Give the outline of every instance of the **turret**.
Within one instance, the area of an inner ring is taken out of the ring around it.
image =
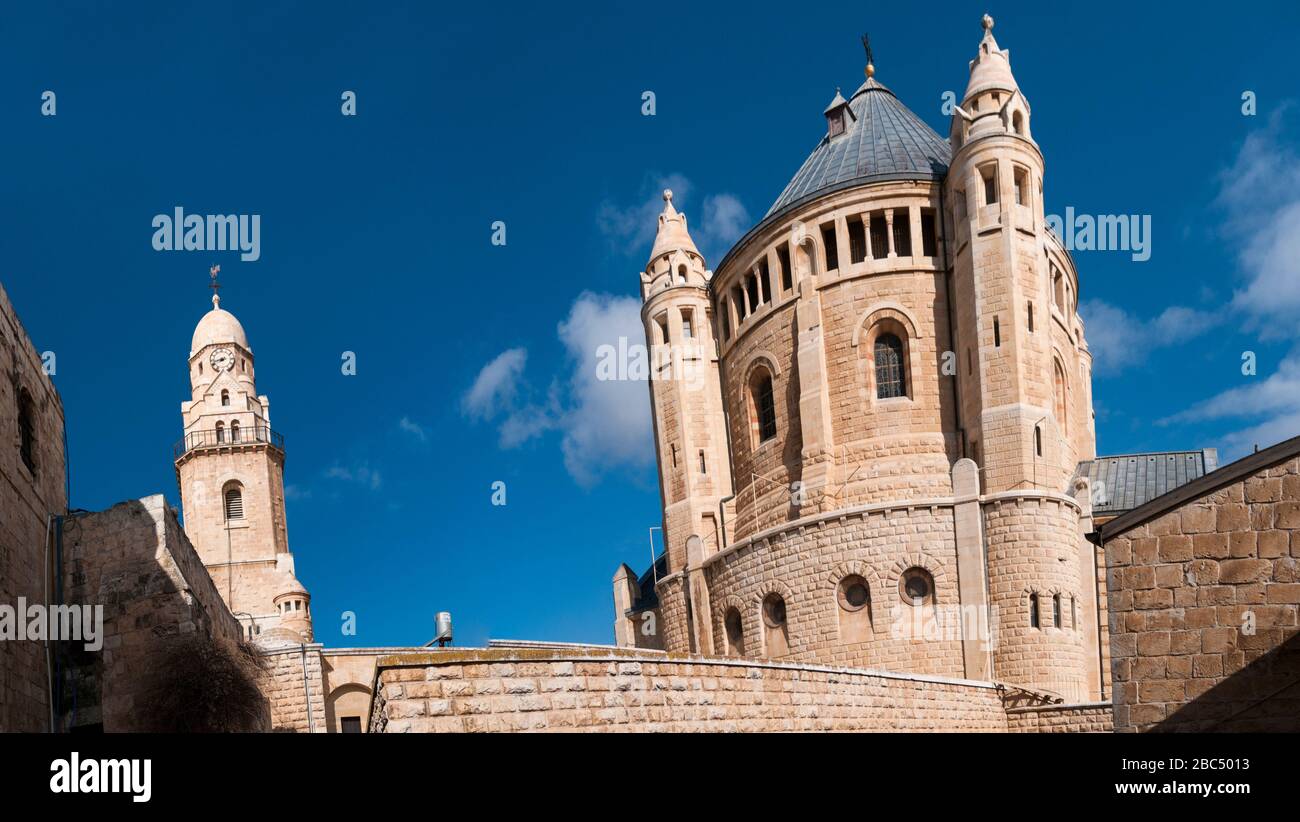
[[[641,276],[643,301],[642,316],[650,358],[650,389],[663,507],[663,535],[669,575],[688,569],[687,542],[695,536],[701,558],[716,553],[725,542],[720,502],[733,493],[718,364],[714,319],[707,289],[711,274],[689,233],[686,216],[674,208],[671,191],[664,191],[664,205],[651,255]]]

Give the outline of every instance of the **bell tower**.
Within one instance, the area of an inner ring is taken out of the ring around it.
[[[173,451],[186,531],[226,604],[243,625],[249,639],[266,635],[299,641],[311,641],[310,597],[295,577],[293,556],[288,548],[283,476],[285,454],[282,436],[270,427],[269,398],[256,392],[253,352],[240,322],[220,305],[217,266],[212,269],[212,308],[196,325],[188,358],[191,399],[181,404],[184,435]]]

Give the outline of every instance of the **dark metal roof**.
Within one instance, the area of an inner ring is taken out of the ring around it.
[[[824,136],[765,216],[770,216],[817,196],[870,182],[898,179],[944,179],[951,157],[949,144],[896,98],[892,92],[870,77],[848,102],[850,115],[845,134],[836,137]]]
[[[1195,451],[1160,452],[1101,457],[1079,463],[1075,477],[1086,476],[1090,481],[1094,516],[1115,516],[1131,510],[1216,470],[1218,460],[1215,448]]]
[[[653,566],[640,576],[638,583],[640,594],[638,599],[629,611],[638,612],[653,609],[659,607],[659,602],[655,586],[658,580],[668,575],[666,554],[660,554]]]

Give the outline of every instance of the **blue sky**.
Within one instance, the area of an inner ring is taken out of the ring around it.
[[[289,540],[312,596],[317,638],[331,645],[418,644],[432,636],[434,611],[453,610],[462,645],[499,637],[611,642],[611,577],[620,562],[646,567],[648,528],[660,520],[644,384],[594,384],[587,366],[596,343],[637,333],[637,274],[649,249],[659,189],[671,184],[711,265],[770,205],[824,130],[821,112],[839,85],[849,92],[861,82],[860,32],[871,32],[879,79],[943,134],[942,92],[963,90],[986,10],[1033,110],[1033,134],[1045,153],[1047,211],[1152,215],[1152,256],[1144,263],[1117,252],[1077,252],[1088,337],[1097,357],[1094,391],[1101,453],[1218,446],[1226,459],[1300,432],[1300,113],[1294,105],[1299,9],[1291,2],[1180,10],[1131,4],[820,4],[814,12],[747,4],[512,6],[447,9],[438,4],[241,3],[33,4],[8,9],[0,36],[2,280],[38,349],[54,351],[68,422],[73,506],[92,509],[157,492],[179,502],[170,446],[179,436],[189,337],[208,304],[207,267],[222,264],[223,302],[247,327],[275,427],[288,439]],[[191,212],[261,214],[261,255],[153,251],[151,219],[179,205]],[[342,91],[357,92],[357,117],[340,116]],[[42,91],[57,93],[57,116],[40,116]],[[358,375],[341,375],[341,352],[357,352]],[[339,635],[345,610],[357,613],[357,636]],[[491,484],[507,483],[507,506],[491,506]],[[507,224],[506,246],[490,244],[494,220]],[[1242,352],[1256,352],[1258,374],[1241,374]],[[640,114],[644,90],[656,93],[656,116]],[[1242,116],[1242,93],[1256,94],[1258,115]]]

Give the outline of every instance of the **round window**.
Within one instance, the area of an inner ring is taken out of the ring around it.
[[[846,610],[856,611],[866,606],[869,600],[869,589],[864,578],[857,575],[852,575],[843,579],[839,586],[838,597],[840,606]]]
[[[904,601],[910,604],[920,603],[927,604],[933,601],[934,586],[931,574],[923,568],[913,567],[905,571],[900,577],[900,595]]]
[[[763,614],[765,622],[771,627],[776,628],[784,627],[786,623],[786,607],[784,601],[779,595],[773,594],[764,600],[763,609]]]

